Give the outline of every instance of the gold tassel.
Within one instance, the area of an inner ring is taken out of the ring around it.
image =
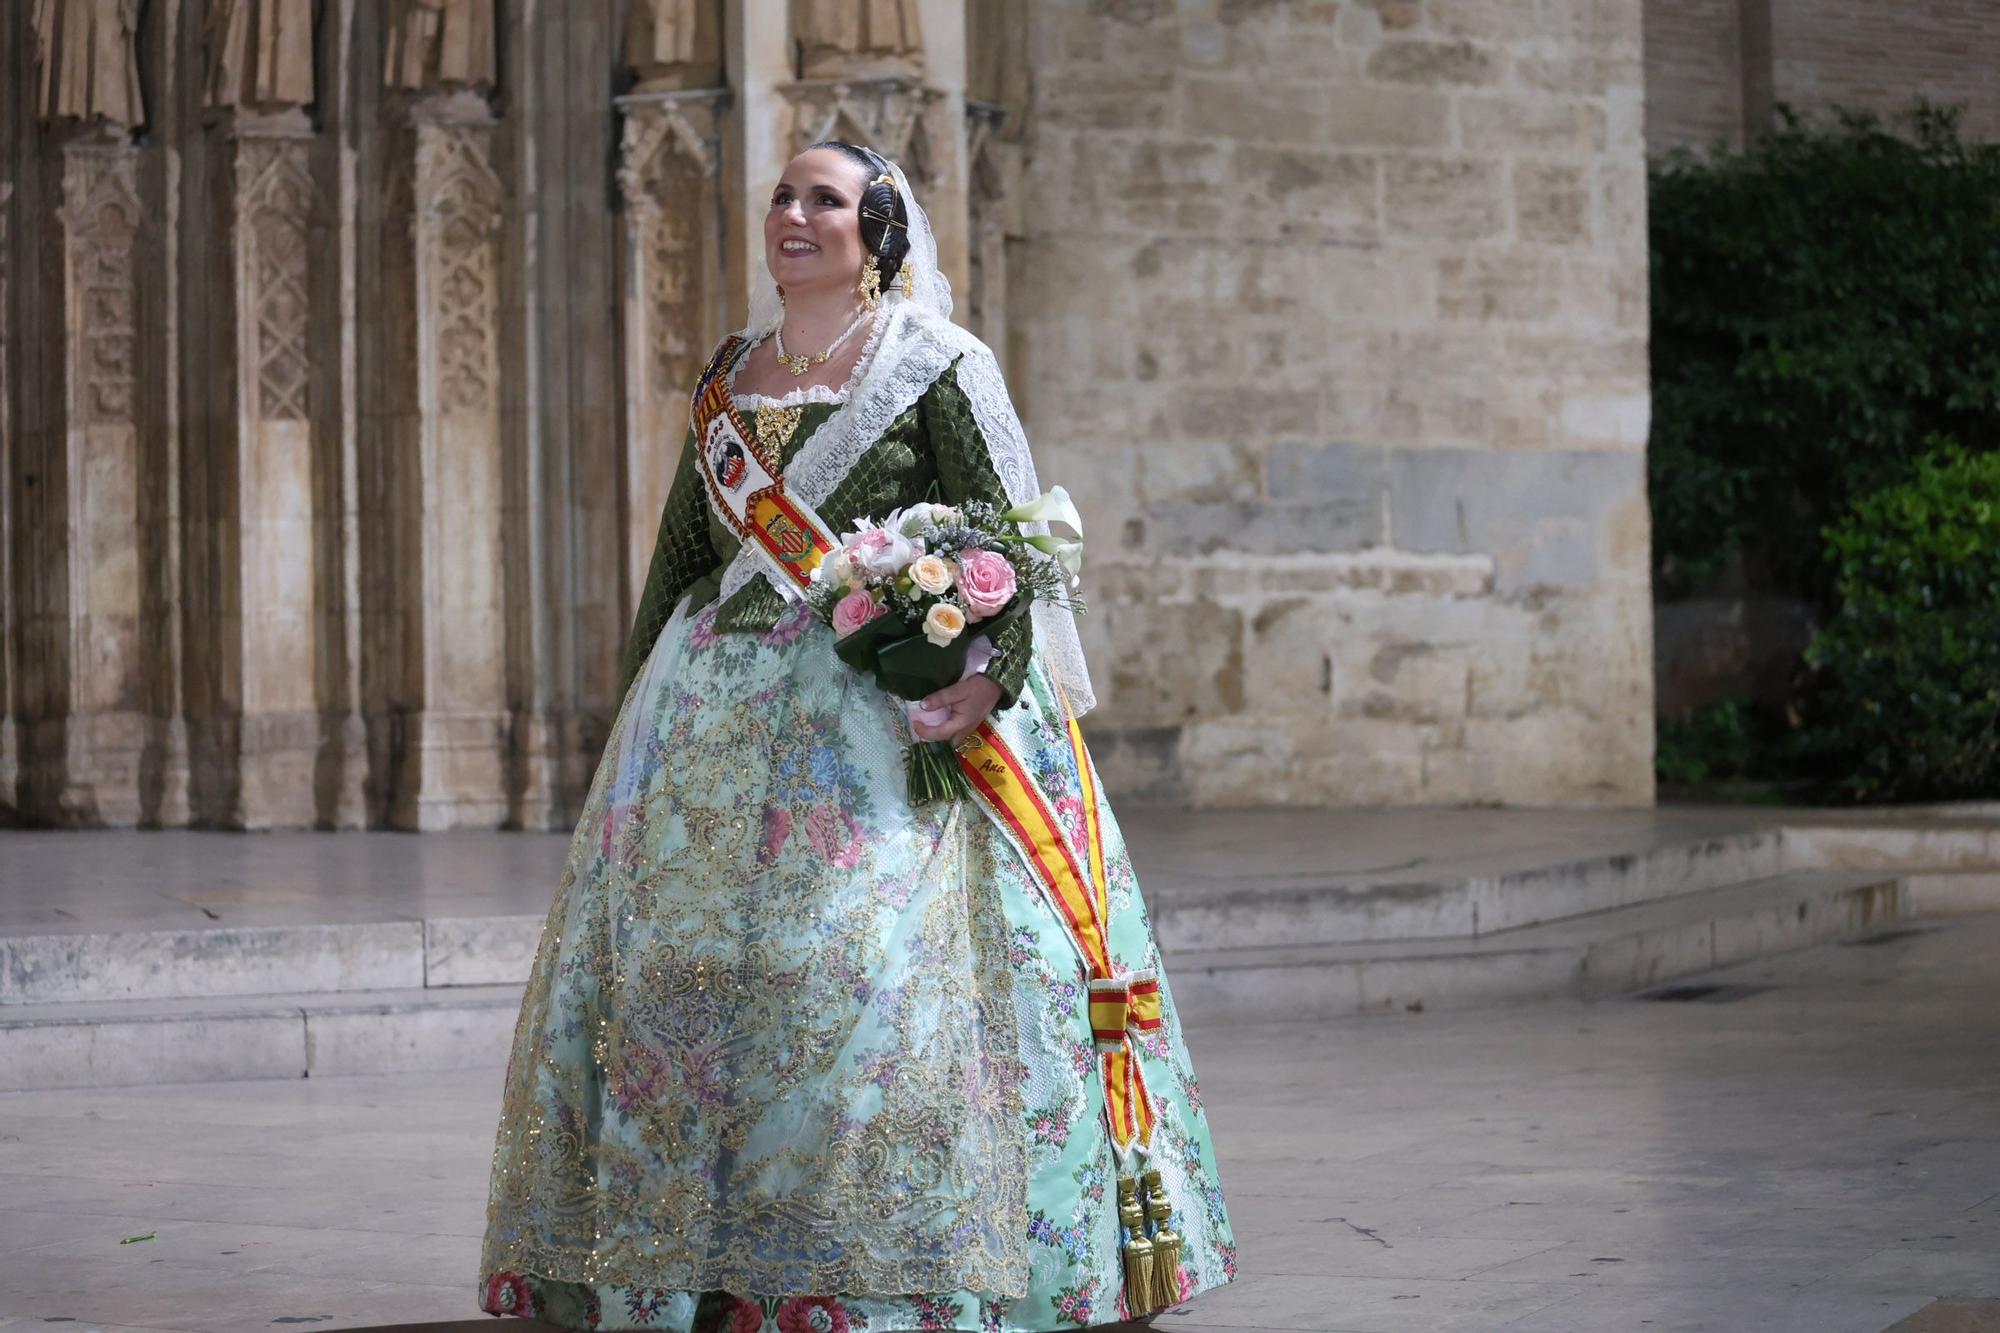
[[[1148,1168],[1142,1177],[1146,1191],[1146,1214],[1152,1224],[1154,1287],[1153,1309],[1162,1310],[1180,1303],[1179,1267],[1182,1245],[1182,1238],[1171,1229],[1172,1205],[1164,1189],[1161,1173],[1158,1168]]]
[[[1158,1308],[1153,1302],[1157,1289],[1155,1246],[1147,1234],[1145,1209],[1137,1197],[1137,1182],[1130,1178],[1120,1178],[1117,1187],[1119,1221],[1129,1236],[1123,1246],[1126,1301],[1130,1317],[1136,1319],[1151,1314]]]

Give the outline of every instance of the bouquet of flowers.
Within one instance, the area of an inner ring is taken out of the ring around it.
[[[1056,487],[1034,500],[1003,511],[981,500],[952,505],[921,503],[891,513],[878,521],[862,520],[814,570],[808,604],[834,628],[836,655],[856,670],[872,676],[883,690],[902,699],[912,720],[940,721],[915,702],[984,668],[994,652],[991,636],[1042,599],[1082,609],[1075,595],[1081,560],[1081,519],[1064,488]],[[970,794],[951,742],[917,741],[906,757],[912,804]],[[1025,524],[1063,523],[1075,536],[1024,532]]]

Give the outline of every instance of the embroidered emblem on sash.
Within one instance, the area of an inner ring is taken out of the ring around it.
[[[836,539],[813,511],[783,489],[780,460],[761,453],[734,406],[725,373],[742,341],[732,336],[718,350],[700,379],[693,406],[699,466],[713,505],[725,524],[796,587],[806,587],[818,562],[838,546]]]

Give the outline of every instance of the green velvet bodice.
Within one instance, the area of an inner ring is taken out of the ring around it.
[[[834,534],[852,530],[858,518],[879,518],[894,509],[935,497],[947,504],[977,498],[1006,508],[1009,501],[957,376],[955,361],[896,419],[852,467],[817,512]],[[624,656],[619,691],[621,699],[644,662],[675,604],[686,594],[693,612],[718,597],[722,573],[737,553],[740,542],[713,511],[702,482],[690,427],[664,509],[651,565]],[[761,576],[748,582],[716,609],[715,628],[721,632],[769,631],[788,604]],[[995,636],[996,654],[986,673],[1001,689],[1000,707],[1012,703],[1024,680],[1032,648],[1032,617],[1020,616]],[[837,406],[809,402],[786,445],[782,465],[788,468],[797,452]],[[746,425],[755,430],[755,410],[742,410]]]

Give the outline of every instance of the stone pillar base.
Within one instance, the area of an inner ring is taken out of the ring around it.
[[[444,713],[433,711],[397,719],[399,775],[387,822],[394,828],[421,831],[461,828],[499,828],[508,821],[509,809],[505,795],[506,757],[512,720],[506,712],[474,712]]]

